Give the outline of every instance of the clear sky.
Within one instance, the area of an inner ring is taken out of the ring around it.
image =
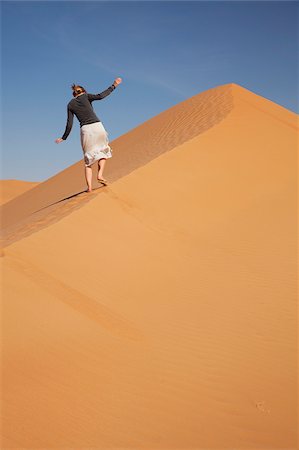
[[[71,83],[82,84],[90,93],[98,93],[106,89],[119,75],[124,81],[110,96],[93,104],[95,111],[107,130],[111,141],[161,112],[188,98],[215,86],[234,82],[293,111],[298,112],[298,2],[292,1],[84,1],[2,1],[2,126],[1,178],[43,181],[82,158],[78,121],[75,117],[73,128],[67,140],[57,145],[53,140],[62,136],[66,122],[66,106],[71,97]]]

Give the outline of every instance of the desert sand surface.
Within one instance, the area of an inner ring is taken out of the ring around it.
[[[111,182],[108,186],[95,189],[91,195],[85,192],[82,160],[3,205],[2,295],[2,448],[27,449],[151,450],[254,449],[297,449],[297,265],[297,115],[241,86],[232,83],[208,90],[173,107],[112,142],[113,158],[107,163],[105,175]]]
[[[21,180],[11,179],[2,179],[4,180],[0,180],[0,203],[1,205],[9,201],[25,192],[39,184],[39,182],[33,182]]]

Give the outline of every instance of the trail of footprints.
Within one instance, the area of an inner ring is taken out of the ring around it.
[[[17,224],[14,228],[10,228],[10,232],[6,234],[4,229],[1,248],[3,248],[18,240],[23,238],[61,219],[76,209],[81,207],[95,197],[99,192],[91,193],[82,192],[70,199],[65,200],[50,206],[42,210],[38,211],[26,218],[26,222]]]

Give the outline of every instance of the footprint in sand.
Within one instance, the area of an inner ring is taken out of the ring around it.
[[[270,413],[270,409],[267,406],[265,401],[257,401],[255,404],[256,408],[260,411],[264,413]]]

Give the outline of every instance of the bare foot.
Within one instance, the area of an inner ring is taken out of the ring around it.
[[[86,188],[88,189],[84,192],[92,192],[92,188]]]
[[[103,183],[107,183],[107,180],[105,178],[98,176],[97,179],[98,181]]]

